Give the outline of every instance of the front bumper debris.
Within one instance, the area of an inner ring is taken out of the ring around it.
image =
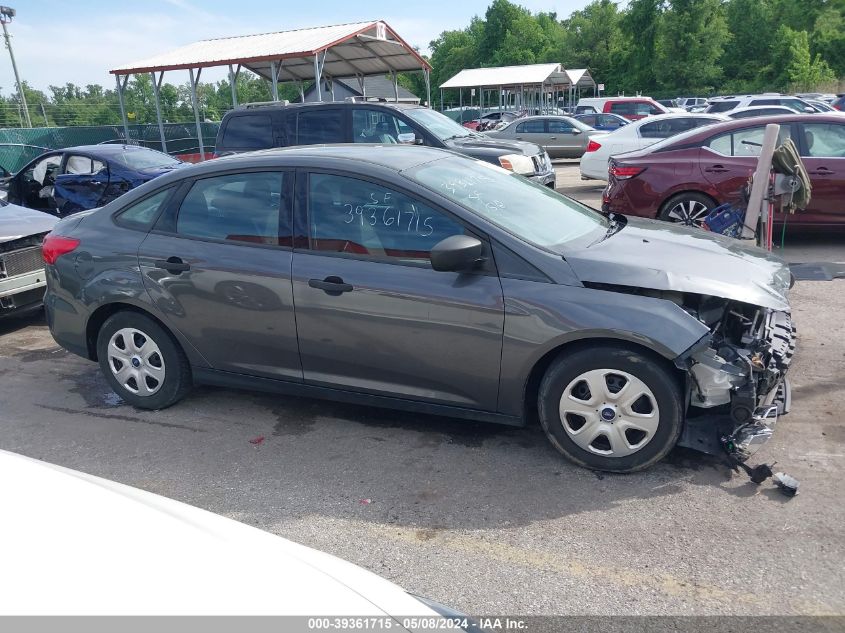
[[[692,352],[686,362],[690,386],[690,405],[684,431],[678,444],[712,454],[727,453],[732,460],[744,463],[771,438],[779,418],[788,413],[791,406],[791,389],[787,374],[795,349],[796,331],[788,312],[765,309],[748,310],[743,314],[730,305],[707,345]]]

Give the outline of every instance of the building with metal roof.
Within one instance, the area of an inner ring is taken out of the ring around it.
[[[321,89],[321,94],[328,95],[330,101],[343,101],[350,98],[359,99],[371,99],[393,101],[404,103],[419,104],[422,99],[401,85],[396,85],[386,76],[368,76],[366,77],[341,77],[324,80]],[[313,102],[318,101],[317,88],[316,84],[312,84],[297,101]]]
[[[165,71],[189,70],[193,106],[200,144],[200,153],[204,155],[196,90],[203,68],[228,66],[234,107],[238,106],[235,85],[240,69],[245,68],[271,82],[273,100],[278,100],[278,83],[293,82],[299,87],[301,98],[305,96],[304,81],[314,81],[318,101],[324,100],[323,83],[336,77],[354,77],[361,81],[366,77],[390,75],[393,81],[395,100],[399,100],[398,72],[423,71],[427,90],[427,103],[431,102],[429,81],[431,66],[384,21],[378,20],[252,35],[203,40],[151,57],[113,68],[109,72],[115,75],[125,131],[128,139],[128,127],[122,93],[131,74],[149,73],[152,78],[157,115],[163,147],[166,151],[159,101],[159,92]]]

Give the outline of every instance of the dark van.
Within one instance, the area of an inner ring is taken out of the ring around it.
[[[282,102],[242,107],[227,113],[222,120],[216,142],[216,156],[279,147],[320,144],[349,143],[412,144],[448,149],[506,168],[554,189],[555,173],[548,155],[540,146],[528,142],[494,139],[467,129],[440,113],[422,106],[383,102],[341,102],[290,104]]]

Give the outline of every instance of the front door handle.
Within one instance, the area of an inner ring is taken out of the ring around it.
[[[713,173],[722,173],[727,172],[730,170],[721,165],[714,165],[711,167],[707,168],[703,171]]]
[[[308,284],[310,287],[323,290],[329,295],[334,296],[339,296],[343,293],[353,291],[353,285],[346,283],[339,276],[329,276],[322,280],[316,279],[309,279]]]
[[[551,138],[550,136],[550,140],[557,140],[557,137],[556,136],[552,136]]]
[[[835,173],[826,167],[819,167],[818,169],[807,172],[811,175],[832,175]]]
[[[178,257],[172,256],[165,260],[155,260],[154,265],[157,268],[163,269],[172,274],[178,274],[190,270],[190,264],[185,262]]]

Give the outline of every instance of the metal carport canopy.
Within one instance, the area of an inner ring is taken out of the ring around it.
[[[441,85],[441,89],[460,88],[497,87],[539,84],[563,84],[568,85],[570,81],[563,71],[561,64],[553,63],[540,64],[464,69]]]
[[[318,54],[328,53],[323,66],[323,74],[332,77],[387,74],[394,72],[430,70],[431,66],[384,21],[370,21],[262,34],[203,40],[146,59],[116,67],[109,73],[120,75],[232,65],[238,64],[272,81],[271,63],[278,62],[276,81],[314,80],[313,59]]]
[[[400,72],[423,71],[427,90],[427,101],[430,105],[430,65],[385,22],[378,20],[252,35],[203,40],[145,59],[113,68],[109,72],[115,75],[126,141],[129,137],[123,94],[129,74],[149,73],[152,78],[157,117],[164,152],[166,147],[159,103],[159,92],[165,71],[189,70],[193,106],[201,158],[205,155],[201,131],[196,90],[202,68],[228,66],[233,105],[237,106],[236,80],[241,68],[246,68],[271,82],[273,101],[278,100],[277,83],[282,82],[297,82],[302,96],[304,80],[313,80],[317,87],[318,100],[322,100],[321,85],[324,78],[357,76],[363,87],[363,76],[391,74],[398,101],[398,84],[396,74]]]

